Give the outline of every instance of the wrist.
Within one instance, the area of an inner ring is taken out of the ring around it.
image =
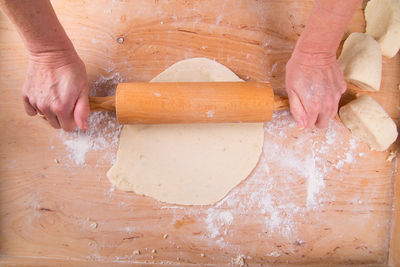
[[[315,0],[312,11],[306,26],[303,31],[296,45],[296,50],[309,54],[312,53],[316,54],[318,53],[335,57],[336,52],[342,39],[347,26],[352,16],[360,1],[361,0]]]
[[[65,33],[61,34],[55,34],[47,32],[42,35],[40,39],[32,38],[27,38],[23,35],[22,38],[27,49],[29,53],[33,55],[42,53],[51,52],[73,51],[74,49],[73,44]],[[54,32],[58,32],[55,29]]]
[[[290,61],[295,62],[302,65],[311,66],[324,66],[329,65],[336,62],[336,51],[320,51],[317,49],[304,49],[296,47],[290,59]]]
[[[37,64],[49,65],[55,68],[61,67],[67,65],[77,62],[81,60],[73,47],[68,48],[61,48],[46,50],[41,50],[29,51],[29,58],[30,62]]]
[[[327,32],[327,30],[316,27],[312,24],[306,26],[304,31],[301,35],[296,44],[293,54],[304,55],[314,55],[313,57],[317,58],[321,58],[330,60],[336,57],[336,52],[339,46],[340,42],[342,38],[343,32]]]

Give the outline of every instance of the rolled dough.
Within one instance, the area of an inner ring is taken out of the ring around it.
[[[338,60],[339,65],[346,80],[356,85],[361,89],[371,91],[379,91],[380,87],[382,72],[382,57],[379,45],[372,37],[366,34],[356,32],[349,35],[349,36],[344,43],[342,52]]]
[[[188,205],[202,205],[213,204],[222,198],[235,186],[248,176],[256,165],[262,150],[264,136],[262,123],[242,123],[240,124],[193,124],[159,125],[125,125],[121,133],[116,163],[107,173],[109,180],[119,189],[149,196],[164,202]],[[188,81],[242,81],[234,73],[224,66],[214,61],[203,58],[193,58],[176,63],[154,78],[151,82]]]
[[[379,42],[383,55],[390,58],[394,56],[398,52],[400,48],[400,0],[372,0],[367,3],[365,10],[366,28],[366,33],[372,36]]]
[[[370,96],[366,95],[362,95],[355,100],[341,107],[339,114],[340,117],[345,126],[350,129],[353,134],[367,143],[372,150],[382,151],[388,148],[396,139],[398,134],[396,125],[383,108]]]

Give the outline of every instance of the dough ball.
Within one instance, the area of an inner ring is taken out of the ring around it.
[[[379,42],[383,55],[390,58],[394,56],[398,51],[400,47],[400,0],[370,0],[365,9],[366,29],[366,33],[372,36]]]
[[[205,124],[171,124],[149,125],[125,125],[121,133],[119,147],[115,164],[107,173],[109,180],[119,189],[149,196],[164,202],[187,205],[202,205],[213,204],[222,198],[233,188],[249,175],[257,163],[262,152],[264,137],[263,123],[209,123]],[[171,66],[154,78],[151,82],[170,82],[174,81],[187,82],[216,81],[243,81],[226,67],[212,60],[204,58],[194,58],[181,61]]]
[[[371,97],[367,95],[363,95],[342,107],[339,112],[339,116],[346,127],[350,129],[353,134],[367,143],[372,150],[382,151],[388,148],[397,138],[397,129],[396,125],[382,107]]]
[[[361,89],[371,91],[379,91],[380,87],[382,72],[382,60],[381,51],[378,43],[369,35],[362,33],[351,33],[344,43],[342,52],[338,60],[339,65],[346,80],[354,84]]]

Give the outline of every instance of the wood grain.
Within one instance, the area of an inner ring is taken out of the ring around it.
[[[89,96],[89,100],[90,110],[92,112],[98,111],[102,111],[115,112],[116,108],[115,107],[115,96],[113,95],[111,96],[105,96],[101,97]]]
[[[397,159],[386,163],[388,152],[371,152],[365,144],[353,140],[351,135],[337,120],[331,123],[336,143],[326,144],[331,131],[313,129],[300,131],[291,125],[290,117],[284,113],[265,126],[265,150],[258,166],[251,176],[230,192],[224,200],[213,206],[196,207],[169,205],[150,198],[113,189],[105,176],[112,162],[106,156],[115,153],[115,147],[88,151],[84,165],[75,164],[65,144],[67,135],[51,128],[41,119],[28,117],[24,112],[19,89],[23,84],[27,62],[26,53],[16,32],[4,16],[0,15],[0,89],[4,100],[0,107],[0,265],[74,265],[82,261],[82,265],[143,264],[198,264],[225,265],[243,254],[248,264],[361,264],[384,265],[388,263],[392,218],[392,210]],[[86,65],[92,89],[99,96],[111,94],[117,81],[148,81],[176,61],[194,56],[214,59],[230,68],[244,80],[270,82],[276,91],[284,90],[284,69],[296,41],[306,23],[313,1],[272,0],[268,1],[245,0],[175,1],[154,0],[116,1],[53,1],[56,12]],[[381,91],[372,95],[398,123],[399,107],[400,60],[397,54],[393,59],[383,59],[383,77]],[[289,174],[283,166],[286,162],[273,159],[282,157],[279,151],[287,153],[287,159],[306,161],[315,153],[320,157],[318,168],[326,167],[323,178],[324,186],[315,197],[315,206],[308,206],[307,180],[300,173],[308,173],[306,168]],[[353,17],[347,32],[363,31],[365,25],[361,9]],[[394,227],[391,260],[396,264],[398,248],[398,224]],[[346,155],[353,156],[354,160],[346,162]],[[397,153],[398,143],[390,148]],[[394,216],[400,216],[397,207]]]
[[[394,195],[395,193],[393,216],[392,220],[391,239],[389,255],[389,264],[392,266],[400,266],[400,180],[398,174],[395,184]],[[400,166],[398,166],[397,171],[399,174],[399,170]]]
[[[146,124],[179,123],[245,122],[262,122],[269,121],[272,117],[274,106],[274,94],[273,89],[268,83],[246,82],[186,82],[175,83],[171,82],[162,82],[147,83],[143,82],[141,83],[121,83],[117,85],[116,100],[116,113],[119,123],[124,124],[133,124],[137,123]]]

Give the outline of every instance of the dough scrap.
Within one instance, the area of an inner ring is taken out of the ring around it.
[[[261,154],[264,138],[263,123],[224,123],[222,124],[188,124],[156,125],[125,125],[121,133],[116,163],[107,173],[110,182],[119,189],[149,196],[164,202],[187,205],[203,205],[212,204],[223,198],[230,190],[248,176],[256,165]],[[214,61],[203,58],[193,58],[176,63],[154,78],[151,82],[186,81],[242,81],[234,73],[224,66]]]
[[[369,35],[362,33],[351,33],[344,43],[342,52],[338,60],[339,66],[343,73],[345,79],[354,84],[361,89],[371,91],[379,91],[381,82],[382,72],[382,60],[381,51],[378,43]]]
[[[366,33],[370,35],[376,39],[380,45],[383,55],[390,58],[394,56],[399,51],[400,47],[400,0],[372,0],[367,3],[365,10],[366,28]]]
[[[340,117],[345,126],[350,129],[353,134],[367,143],[372,150],[382,151],[387,149],[397,138],[397,129],[396,125],[380,104],[375,101],[371,96],[366,95],[362,95],[355,100],[341,107],[339,114]]]

